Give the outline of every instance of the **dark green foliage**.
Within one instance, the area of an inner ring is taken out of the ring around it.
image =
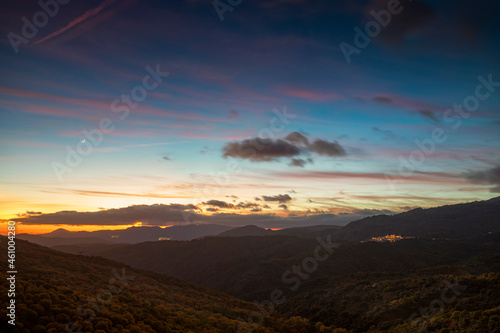
[[[126,275],[135,277],[132,281],[126,280],[129,285],[118,291],[121,284],[114,282],[110,288],[113,269],[121,273],[124,265],[104,258],[80,256],[63,253],[17,239],[16,313],[17,317],[15,329],[4,321],[0,330],[4,332],[64,332],[66,324],[70,321],[75,321],[81,328],[83,332],[215,332],[236,332],[241,322],[246,320],[251,312],[256,310],[255,306],[222,293],[152,272],[125,267]],[[274,315],[265,319],[263,326],[255,326],[255,332],[286,332],[286,327],[293,327],[296,332],[314,332],[314,326],[305,318],[290,320]],[[0,288],[2,299],[0,315],[6,319],[7,284],[3,282]],[[0,261],[7,262],[5,237],[0,239]],[[99,302],[99,292],[114,290],[109,301]]]
[[[313,255],[314,249],[318,244],[315,240],[281,236],[249,237],[222,237],[183,242],[160,242],[112,247],[100,253],[105,256],[144,268],[155,270],[229,293],[249,301],[257,300],[261,302],[269,299],[273,289],[282,289],[287,299],[285,303],[276,306],[277,311],[289,317],[300,316],[330,328],[347,328],[355,332],[372,331],[419,331],[407,320],[412,314],[439,297],[447,278],[452,283],[456,276],[461,283],[467,283],[468,289],[452,303],[447,305],[438,316],[418,316],[419,320],[434,324],[437,320],[452,323],[451,314],[463,304],[471,304],[459,310],[464,317],[473,312],[485,312],[483,321],[488,321],[496,315],[487,315],[499,305],[498,278],[500,235],[496,234],[470,240],[457,241],[420,239],[410,239],[392,243],[359,243],[345,244],[335,249],[328,259],[318,264],[318,268],[303,280],[296,291],[290,290],[291,284],[284,283],[281,278],[283,273],[293,265],[300,265],[303,259]],[[466,329],[466,320],[454,324],[458,331]],[[474,287],[473,280],[482,285],[480,289]],[[453,333],[453,327],[440,325]],[[496,276],[487,274],[496,271]],[[469,323],[471,327],[477,324]]]

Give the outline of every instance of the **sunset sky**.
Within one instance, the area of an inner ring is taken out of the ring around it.
[[[367,1],[245,0],[221,14],[210,0],[157,1],[99,0],[52,5],[48,16],[36,1],[10,1],[1,5],[0,80],[0,169],[1,195],[0,220],[18,219],[20,232],[45,232],[61,227],[76,231],[134,225],[175,225],[193,222],[237,225],[254,224],[276,228],[312,224],[343,224],[365,216],[398,213],[417,207],[429,207],[491,198],[500,195],[500,45],[498,17],[500,6],[497,1],[439,1],[402,1],[389,23],[360,48],[354,36],[375,18],[370,12],[386,10],[392,1]],[[348,44],[357,49],[346,58],[340,46]],[[36,19],[41,26],[25,27]]]

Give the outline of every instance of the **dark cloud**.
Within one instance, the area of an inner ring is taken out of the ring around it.
[[[208,216],[206,215],[201,215],[198,217],[202,222],[235,226],[242,226],[251,224],[267,228],[281,228],[320,225],[336,225],[343,226],[353,221],[374,215],[372,214],[364,215],[363,212],[369,212],[369,210],[365,211],[360,209],[355,212],[335,215],[328,212],[329,211],[315,209],[304,215],[305,212],[300,213],[287,211],[288,216],[285,217],[267,213],[263,214],[249,214],[245,215],[237,214],[219,213]],[[377,215],[381,214],[379,211],[375,210]],[[396,214],[388,211],[388,215]]]
[[[260,205],[256,203],[246,202],[241,202],[235,206],[238,208],[245,209],[251,208],[256,209],[256,208],[260,208]]]
[[[429,110],[419,110],[418,113],[419,114],[437,123],[440,123],[440,120],[435,116],[434,112],[433,112]]]
[[[292,132],[287,136],[283,139],[289,142],[298,144],[307,145],[309,144],[309,141],[307,137],[298,132]]]
[[[163,156],[163,160],[170,161],[173,159],[167,156]]]
[[[306,160],[293,158],[290,163],[289,165],[292,166],[300,167],[304,167],[305,164],[307,164],[307,162]]]
[[[385,96],[377,96],[372,99],[372,100],[379,103],[386,104],[390,104],[394,102],[392,98]]]
[[[288,206],[284,204],[280,204],[282,205],[279,205],[279,207],[285,209],[283,210],[288,210]]]
[[[306,147],[310,152],[314,152],[320,155],[333,156],[345,156],[345,150],[336,142],[330,142],[318,139],[315,140],[311,143],[307,137],[302,134],[298,132],[292,132],[287,136],[283,139],[295,144],[298,144]],[[302,159],[292,159],[290,165],[295,166],[303,167],[307,162],[312,162],[312,160],[307,161]]]
[[[447,23],[453,26],[447,32],[447,33],[457,37],[462,41],[466,40],[477,45],[485,41],[485,36],[498,36],[498,14],[500,11],[500,4],[496,1],[482,1],[474,4],[474,6],[450,6],[447,12],[451,20]]]
[[[229,118],[232,119],[241,119],[241,118],[238,111],[236,110],[230,110],[229,113]]]
[[[321,155],[332,156],[345,156],[346,154],[345,150],[336,142],[329,142],[322,140],[317,139],[312,144],[308,145],[308,149],[311,151]]]
[[[202,203],[205,205],[221,208],[235,208],[235,206],[233,204],[218,200],[211,200]]]
[[[331,214],[327,211],[317,209],[306,212],[294,212],[284,217],[269,213],[251,214],[220,213],[217,207],[210,207],[206,209],[212,215],[203,215],[198,207],[194,205],[170,204],[171,205],[155,204],[153,205],[137,205],[121,208],[89,212],[65,211],[48,214],[44,214],[14,219],[25,224],[88,225],[115,225],[126,226],[140,221],[145,225],[183,225],[187,223],[205,223],[227,225],[237,227],[251,224],[269,228],[276,228],[321,225],[344,225],[349,222],[373,215],[378,215],[382,213],[393,213],[388,211],[370,210],[361,209],[355,210],[351,213],[337,214]],[[261,212],[261,208],[253,207],[255,213]],[[271,209],[266,205],[262,205],[262,209]],[[284,208],[284,202],[280,202],[280,208]]]
[[[185,221],[184,215],[190,212],[201,211],[197,206],[190,204],[189,205],[175,204],[166,205],[162,204],[155,204],[153,205],[135,205],[122,208],[103,210],[92,212],[62,211],[54,213],[26,217],[15,219],[25,224],[49,224],[72,225],[129,225],[137,222],[141,222],[146,225],[168,225],[174,223],[181,223]]]
[[[34,215],[41,215],[42,213],[43,212],[27,211],[24,213],[20,213],[16,214],[16,216],[21,218],[22,217],[28,217]]]
[[[298,147],[286,141],[280,139],[276,140],[266,139],[255,138],[251,139],[246,139],[240,142],[230,142],[225,145],[223,149],[223,157],[225,158],[229,157],[245,159],[255,162],[270,161],[274,161],[284,157],[291,157],[299,155],[301,152]]]
[[[490,192],[500,193],[500,165],[492,168],[488,170],[480,171],[469,172],[466,177],[470,182],[480,184],[494,185],[494,187],[490,188]]]
[[[206,154],[204,153],[210,152],[211,149],[210,149],[208,145],[205,145],[200,152],[202,154]]]
[[[404,41],[405,37],[410,34],[416,34],[422,32],[427,24],[436,16],[434,9],[428,5],[420,1],[405,1],[400,3],[403,9],[400,13],[391,16],[391,21],[380,35],[380,39],[386,43],[393,45],[397,45]],[[365,7],[366,20],[370,21],[374,19],[370,12],[372,10],[376,12],[387,8],[387,0],[373,0]]]
[[[393,214],[393,212],[389,210],[385,209],[380,209],[382,210],[376,209],[353,209],[352,213],[350,214],[365,215],[371,216],[374,215],[388,215]]]
[[[266,213],[241,215],[241,214],[217,213],[209,216],[203,215],[198,216],[200,222],[236,226],[243,226],[251,224],[265,228],[280,228],[306,226],[319,225],[343,225],[353,220],[348,217],[342,217],[331,214],[327,214],[304,216],[292,216],[284,217],[273,214]]]
[[[298,158],[299,155],[314,153],[320,155],[329,156],[333,157],[346,155],[344,148],[336,141],[331,142],[319,139],[312,141],[299,132],[292,132],[283,139],[275,139],[277,140],[255,138],[226,143],[223,149],[223,158],[229,157],[236,158],[247,159],[254,162],[262,162],[275,161],[284,158],[291,158],[289,166],[303,167],[308,163],[313,163],[313,159],[309,157],[308,159]]]
[[[406,212],[407,211],[413,210],[414,209],[419,207],[417,206],[402,206],[404,207],[399,207],[401,210]]]
[[[373,127],[372,130],[378,133],[384,134],[383,135],[385,140],[391,140],[395,141],[399,140],[399,137],[395,135],[392,131],[388,130],[384,130],[377,127]]]
[[[263,200],[269,202],[277,201],[280,203],[291,201],[293,199],[287,194],[278,194],[280,195],[270,196],[262,196]]]

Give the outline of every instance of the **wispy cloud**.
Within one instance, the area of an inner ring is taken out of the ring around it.
[[[87,11],[81,16],[75,19],[68,24],[64,27],[41,39],[33,44],[39,44],[51,39],[61,34],[91,17],[96,15],[100,12],[106,7],[110,5],[117,0],[106,0],[95,8],[91,9]]]
[[[490,188],[491,193],[492,192],[500,193],[500,165],[498,165],[486,170],[477,171],[473,171],[466,174],[466,179],[473,183],[482,184],[493,185],[494,187]]]
[[[434,112],[433,112],[429,110],[419,110],[418,113],[419,114],[437,123],[441,122],[440,121],[435,115]]]

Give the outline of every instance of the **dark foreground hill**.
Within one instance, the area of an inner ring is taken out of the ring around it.
[[[500,235],[496,234],[468,241],[409,239],[393,243],[369,243],[344,244],[339,247],[322,247],[317,240],[286,236],[244,237],[214,237],[184,242],[163,241],[129,245],[108,246],[101,249],[87,249],[88,253],[97,254],[135,266],[164,273],[222,291],[246,300],[267,304],[277,290],[287,298],[285,302],[272,304],[278,311],[290,316],[301,316],[330,326],[347,328],[357,332],[372,331],[411,332],[436,320],[433,315],[419,312],[419,308],[428,307],[429,303],[438,298],[433,304],[439,304],[439,296],[446,286],[446,281],[470,286],[460,294],[461,298],[446,306],[446,313],[440,318],[436,327],[448,329],[453,321],[452,314],[464,321],[455,326],[461,330],[449,332],[479,332],[478,328],[488,327],[490,318],[499,311],[500,287]],[[485,318],[469,327],[468,318],[477,313]],[[423,322],[417,326],[407,319],[415,313]]]
[[[17,239],[16,265],[17,269],[15,291],[16,327],[6,324],[7,294],[7,286],[5,282],[1,284],[0,291],[2,298],[0,314],[4,320],[0,328],[2,332],[93,332],[97,333],[118,332],[132,332],[136,333],[153,332],[238,332],[245,332],[241,327],[253,327],[255,332],[315,332],[315,328],[304,318],[287,319],[274,314],[265,318],[261,325],[253,325],[248,322],[248,318],[253,318],[254,322],[259,322],[255,305],[242,301],[219,292],[185,282],[163,275],[133,268],[114,261],[98,257],[77,256],[60,252]],[[0,237],[0,261],[7,263],[7,255],[6,237]]]
[[[169,275],[188,281],[226,292],[239,297],[245,297],[249,300],[257,292],[280,281],[280,271],[295,257],[301,258],[316,247],[316,240],[285,236],[267,236],[263,237],[212,237],[188,241],[171,241],[151,242],[129,245],[115,245],[98,247],[94,245],[86,246],[67,246],[55,247],[56,249],[75,253],[81,252],[88,255],[98,255],[128,264],[135,267],[142,268]]]
[[[129,245],[104,245],[100,247],[93,245],[85,247],[61,246],[56,249],[70,252],[101,256],[137,267],[173,276],[184,280],[228,293],[237,297],[251,301],[255,298],[265,296],[277,285],[283,285],[282,274],[295,265],[299,265],[309,257],[328,255],[328,260],[319,261],[314,273],[315,278],[347,275],[362,272],[373,272],[396,273],[427,268],[439,265],[452,265],[485,253],[499,251],[500,245],[492,241],[458,241],[415,239],[410,239],[392,243],[378,243],[374,242],[338,245],[329,243],[330,249],[318,248],[320,244],[317,240],[288,236],[266,236],[264,237],[217,237],[188,241],[173,241],[151,242]],[[323,244],[328,244],[327,237],[323,237]]]

